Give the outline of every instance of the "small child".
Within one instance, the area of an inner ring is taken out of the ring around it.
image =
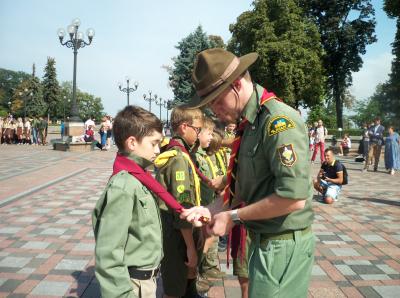
[[[157,181],[145,172],[144,168],[149,167],[159,153],[159,145],[162,139],[162,125],[159,119],[153,114],[139,107],[128,106],[118,113],[113,126],[116,145],[119,151],[114,164],[114,172],[96,205],[92,215],[93,228],[96,241],[95,254],[96,263],[95,268],[95,274],[100,284],[102,297],[156,297],[156,278],[163,255],[162,234],[161,222],[157,199],[153,193],[157,193],[153,188]]]
[[[187,109],[180,107],[175,107],[171,114],[171,124],[173,132],[173,136],[170,141],[165,152],[158,156],[155,163],[158,169],[156,178],[179,203],[186,207],[190,207],[200,205],[200,180],[198,174],[198,170],[191,157],[191,150],[198,142],[198,137],[202,127],[203,116],[201,110],[197,109]],[[181,219],[161,202],[160,206],[163,224],[163,230],[164,250],[165,256],[162,262],[161,267],[164,293],[165,297],[197,297],[196,283],[198,259],[197,251],[198,229],[193,229],[191,224]]]
[[[215,154],[217,150],[211,152],[208,150],[213,139],[213,133],[215,126],[214,122],[209,118],[205,118],[203,122],[203,127],[199,136],[200,146],[196,153],[196,159],[198,163],[200,171],[207,177],[210,179],[215,179],[219,174],[219,172],[215,162]],[[217,238],[213,237],[209,237],[205,241],[202,253],[202,258],[199,268],[200,273],[203,278],[221,278],[225,276],[225,273],[221,272],[218,267],[218,247]],[[201,205],[204,206],[208,205],[214,202],[216,198],[215,191],[214,189],[210,188],[208,184],[202,181],[201,184],[201,195],[202,201]]]
[[[101,144],[97,141],[95,140],[94,135],[94,130],[92,125],[89,125],[86,131],[85,132],[84,138],[83,138],[85,142],[92,142],[97,147],[101,150],[102,150],[102,148]]]

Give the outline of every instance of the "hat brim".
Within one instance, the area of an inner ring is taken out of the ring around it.
[[[240,62],[237,68],[224,82],[209,93],[207,95],[200,97],[196,94],[189,102],[183,105],[186,108],[200,108],[210,103],[214,100],[227,88],[245,71],[253,64],[255,63],[258,58],[258,53],[253,52],[243,56],[239,58]]]

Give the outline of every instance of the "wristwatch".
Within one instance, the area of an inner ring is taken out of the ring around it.
[[[231,220],[232,220],[234,224],[242,224],[243,222],[240,218],[238,214],[238,209],[237,209],[230,211]]]

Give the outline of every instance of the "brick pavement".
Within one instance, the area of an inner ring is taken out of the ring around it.
[[[115,151],[105,152],[74,153],[54,151],[49,147],[11,146],[0,146],[0,297],[99,297],[99,289],[93,273],[94,263],[93,254],[94,242],[91,227],[90,213],[110,174],[112,161]],[[332,205],[326,205],[313,201],[316,218],[313,229],[317,237],[316,261],[313,269],[311,286],[309,292],[309,297],[399,297],[400,285],[400,174],[393,177],[382,171],[361,173],[361,165],[346,159],[345,163],[349,171],[350,184],[345,187],[339,202]],[[240,297],[240,290],[236,278],[229,274],[226,279],[214,281],[215,286],[209,291],[209,297]],[[221,267],[229,273],[225,265],[225,253],[220,253]],[[319,165],[315,164],[312,172],[317,173]]]

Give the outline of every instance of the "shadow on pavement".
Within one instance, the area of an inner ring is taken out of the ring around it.
[[[400,206],[400,202],[396,201],[382,199],[374,198],[362,198],[352,197],[348,197],[346,198],[360,201],[366,201],[383,204],[395,206]]]
[[[85,271],[74,271],[71,275],[76,279],[77,285],[71,288],[68,297],[80,297],[84,298],[95,297],[101,297],[100,288],[94,274],[94,266],[90,266],[86,268],[85,267]]]

